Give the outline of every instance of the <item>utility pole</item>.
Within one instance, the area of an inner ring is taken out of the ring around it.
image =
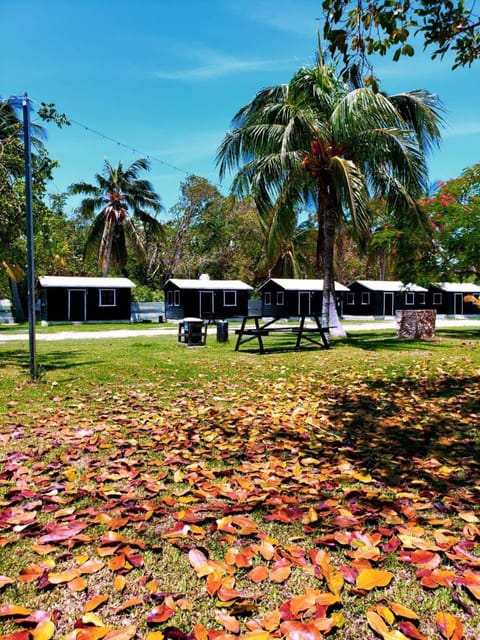
[[[35,294],[34,259],[33,226],[32,172],[31,157],[30,107],[29,98],[25,92],[22,103],[23,113],[24,146],[25,168],[26,223],[27,233],[27,274],[28,296],[28,312],[29,332],[30,374],[32,380],[37,379],[36,346],[36,330]]]

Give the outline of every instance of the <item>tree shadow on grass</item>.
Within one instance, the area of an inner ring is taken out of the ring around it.
[[[478,481],[480,473],[480,376],[463,376],[451,377],[446,375],[440,379],[406,379],[402,377],[391,380],[366,379],[357,387],[348,387],[334,391],[327,419],[339,426],[339,439],[330,445],[357,469],[363,469],[392,486],[415,487],[421,490],[441,492],[461,492],[475,503],[480,499]]]
[[[78,353],[71,348],[65,351],[59,350],[50,351],[42,354],[40,358],[37,354],[37,366],[40,371],[66,370],[72,368],[87,366],[90,364],[98,364],[98,360],[92,361],[85,360],[79,361]],[[17,368],[21,371],[28,371],[30,367],[30,355],[27,349],[11,349],[0,353],[0,368],[9,367]]]

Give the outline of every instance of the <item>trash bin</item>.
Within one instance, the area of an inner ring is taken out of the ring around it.
[[[217,328],[217,342],[219,343],[223,343],[228,342],[228,322],[224,320],[219,320],[216,322]]]
[[[201,318],[184,318],[184,320],[178,324],[178,342],[183,343],[189,346],[200,346],[205,345],[207,332],[206,329],[206,324]]]

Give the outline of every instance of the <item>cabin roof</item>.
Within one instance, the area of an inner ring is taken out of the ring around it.
[[[171,283],[181,289],[200,290],[252,290],[252,287],[240,280],[224,280],[202,279],[169,279],[165,284]]]
[[[400,281],[369,280],[356,280],[350,284],[354,284],[357,283],[372,291],[402,292],[427,292],[427,289],[418,285],[411,283],[406,284]]]
[[[84,277],[62,276],[40,276],[38,279],[40,286],[44,288],[66,288],[71,287],[94,288],[135,288],[136,286],[132,281],[127,278],[121,277]]]
[[[288,291],[323,291],[323,279],[298,279],[276,278],[272,278],[261,285],[260,290],[270,282],[274,282],[285,290]],[[335,288],[336,292],[346,292],[350,290],[343,285],[335,281]]]
[[[446,292],[459,293],[480,293],[480,286],[472,283],[441,282],[433,283],[433,286],[441,289]]]

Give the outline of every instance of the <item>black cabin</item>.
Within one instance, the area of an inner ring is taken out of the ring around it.
[[[413,309],[418,310],[431,308],[428,304],[427,289],[414,284],[405,284],[399,281],[356,280],[348,286],[349,292],[345,295],[344,308],[344,314],[351,316],[372,316],[378,318],[393,316],[397,310]]]
[[[127,278],[43,276],[38,279],[38,292],[40,299],[40,319],[49,322],[92,322],[131,321],[131,291],[136,285]]]
[[[480,297],[480,286],[475,284],[469,283],[442,282],[435,283],[429,287],[430,307],[437,310],[437,315],[455,316],[472,315],[476,315],[480,314],[480,309],[471,302],[466,302],[464,297],[473,295],[476,299]]]
[[[271,278],[259,287],[262,300],[262,316],[267,317],[276,317],[283,318],[321,315],[323,296],[323,279],[293,279]],[[335,285],[337,300],[337,309],[341,315],[343,294],[349,290],[336,281]]]
[[[252,287],[239,280],[213,280],[201,278],[197,280],[193,279],[170,279],[164,284],[165,300],[165,314],[167,320],[180,320],[187,317],[193,317],[208,320],[223,319],[247,315],[249,295]]]

